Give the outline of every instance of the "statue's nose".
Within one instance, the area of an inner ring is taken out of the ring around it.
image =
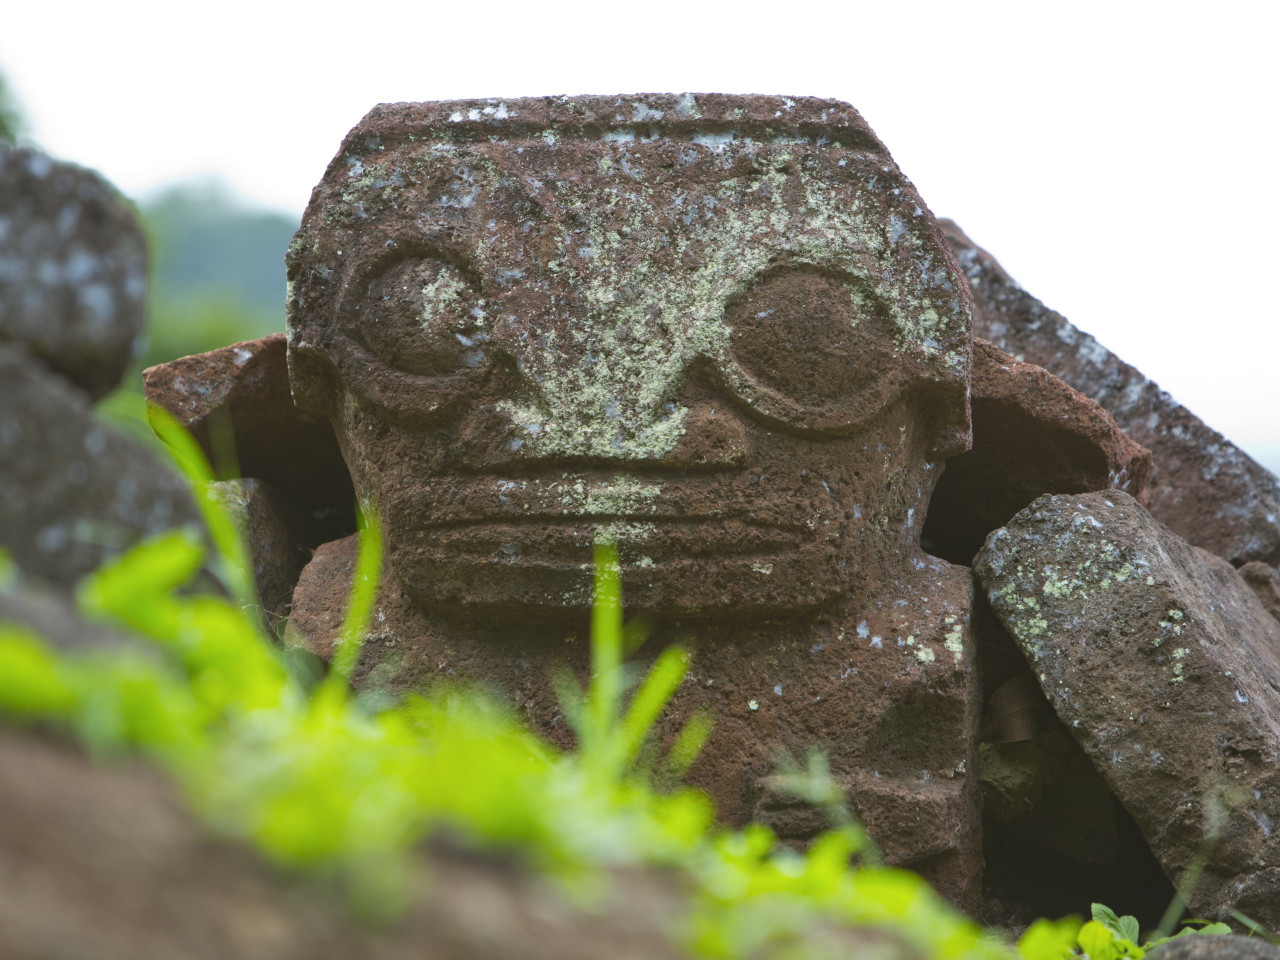
[[[746,429],[740,415],[725,404],[703,399],[690,408],[684,419],[684,431],[669,455],[669,460],[677,465],[700,466],[741,466],[748,461],[749,447]]]

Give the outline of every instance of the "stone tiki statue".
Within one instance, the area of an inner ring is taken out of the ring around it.
[[[942,460],[968,448],[969,294],[927,208],[861,117],[845,103],[802,99],[682,95],[380,105],[351,132],[314,193],[289,257],[288,349],[291,387],[302,410],[332,422],[359,496],[377,506],[385,529],[389,567],[357,682],[407,688],[445,678],[482,680],[512,699],[534,726],[562,741],[568,735],[547,675],[565,664],[584,669],[593,544],[604,537],[619,546],[626,608],[651,626],[640,662],[676,641],[693,651],[692,669],[662,724],[667,735],[696,708],[709,709],[717,726],[690,778],[709,791],[725,821],[765,820],[784,837],[802,840],[825,824],[768,787],[780,752],[820,747],[888,860],[918,869],[961,905],[975,905],[980,856],[973,736],[978,708],[970,623],[971,575],[922,552],[919,531]],[[294,594],[293,637],[325,655],[331,648],[350,574],[351,543],[337,542],[319,550]]]

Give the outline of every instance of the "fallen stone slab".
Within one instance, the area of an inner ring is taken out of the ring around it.
[[[189,429],[221,477],[253,477],[270,483],[280,494],[313,516],[322,531],[311,545],[353,532],[354,490],[330,424],[303,417],[294,404],[289,385],[284,334],[275,334],[155,366],[143,371],[147,400],[165,409]]]
[[[1116,488],[1141,498],[1151,472],[1151,453],[1130,438],[1098,403],[1073,389],[1040,366],[1018,360],[985,340],[975,338],[971,371],[972,449],[947,460],[930,503],[923,536],[929,551],[954,563],[968,564],[989,533],[1044,493],[1077,493]]]
[[[0,543],[27,574],[62,587],[71,587],[81,576],[145,538],[176,526],[199,523],[199,516],[185,481],[141,444],[114,431],[93,417],[87,396],[17,345],[0,344]]]
[[[1053,708],[1137,824],[1175,887],[1203,849],[1210,858],[1189,903],[1197,916],[1225,919],[1233,907],[1274,929],[1280,921],[1280,726],[1280,628],[1233,567],[1221,558],[1186,543],[1122,491],[1041,497],[991,536],[975,560],[975,570],[995,612],[1025,654]]]
[[[117,191],[96,172],[51,158],[34,149],[0,147],[0,340],[23,344],[50,367],[98,400],[118,385],[129,363],[138,355],[143,331],[147,259],[146,243],[135,213]]]
[[[1152,452],[1154,469],[1147,488],[1150,513],[1181,537],[1238,565],[1251,560],[1280,564],[1280,481],[1137,370],[1019,286],[989,253],[974,244],[952,221],[938,221],[968,280],[974,299],[973,333],[1020,359],[1042,366],[1103,406],[1130,437]]]

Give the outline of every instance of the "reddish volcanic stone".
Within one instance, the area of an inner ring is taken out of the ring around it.
[[[314,516],[318,532],[301,537],[304,542],[348,532],[355,526],[350,518],[354,496],[349,476],[331,429],[324,423],[303,417],[293,403],[289,387],[284,334],[274,334],[258,340],[248,341],[148,368],[143,374],[148,401],[167,410],[190,430],[219,475],[253,477],[267,482],[299,509]]]
[[[917,867],[959,904],[975,907],[980,867],[978,793],[973,771],[977,705],[967,571],[926,556],[918,539],[939,463],[969,447],[969,294],[927,208],[858,114],[848,104],[799,98],[683,95],[400,104],[378,106],[350,133],[314,194],[289,255],[289,376],[301,410],[331,421],[358,493],[383,518],[389,574],[358,682],[412,688],[441,677],[485,681],[516,702],[538,729],[564,740],[566,726],[548,678],[565,666],[584,672],[593,543],[617,543],[627,608],[651,623],[640,664],[672,642],[693,650],[693,669],[659,728],[666,737],[697,707],[713,712],[717,730],[693,773],[732,824],[758,816],[798,842],[821,826],[770,791],[777,751],[826,747],[834,772],[892,860]],[[324,652],[345,595],[351,544],[320,550],[294,595],[294,639]]]
[[[947,461],[931,501],[923,535],[930,551],[951,561],[968,564],[989,533],[1044,493],[1076,493],[1115,488],[1141,498],[1151,471],[1151,453],[1129,438],[1096,402],[1073,389],[1041,367],[1019,361],[988,342],[975,337],[971,381],[973,449]]]
[[[827,751],[833,774],[848,788],[851,805],[891,863],[918,869],[952,900],[975,908],[980,839],[975,818],[978,784],[972,775],[977,717],[973,647],[967,620],[973,586],[968,571],[931,558],[887,583],[897,596],[927,597],[911,608],[886,599],[871,603],[854,624],[828,613],[798,622],[764,620],[751,627],[678,623],[654,624],[632,663],[642,670],[666,647],[679,644],[692,652],[692,667],[656,731],[667,746],[696,710],[707,711],[715,720],[714,732],[688,778],[711,795],[723,820],[735,826],[764,821],[785,840],[805,841],[831,823],[771,788],[781,750],[801,759],[815,746]],[[458,613],[423,612],[389,572],[384,579],[353,680],[363,690],[417,691],[441,683],[478,682],[517,706],[525,722],[557,744],[569,747],[574,739],[551,683],[556,672],[570,667],[585,682],[589,669],[587,621],[490,625]],[[340,633],[354,569],[356,536],[321,546],[300,578],[285,641],[329,658]]]
[[[1209,859],[1189,901],[1196,916],[1227,920],[1233,908],[1274,929],[1280,922],[1280,839],[1274,828],[1280,817],[1280,628],[1233,567],[1221,558],[1185,542],[1122,491],[1041,497],[990,537],[974,566],[994,610],[1026,656],[1054,710],[1135,821],[1170,879],[1178,885],[1211,837]]]

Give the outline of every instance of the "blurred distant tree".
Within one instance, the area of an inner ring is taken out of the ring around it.
[[[3,72],[0,70],[0,143],[15,143],[24,128],[22,113],[12,92],[10,84]]]
[[[298,218],[245,206],[219,180],[180,184],[139,205],[151,249],[152,265],[149,293],[149,344],[144,362],[151,364],[284,330],[285,286],[284,255],[298,224]]]

